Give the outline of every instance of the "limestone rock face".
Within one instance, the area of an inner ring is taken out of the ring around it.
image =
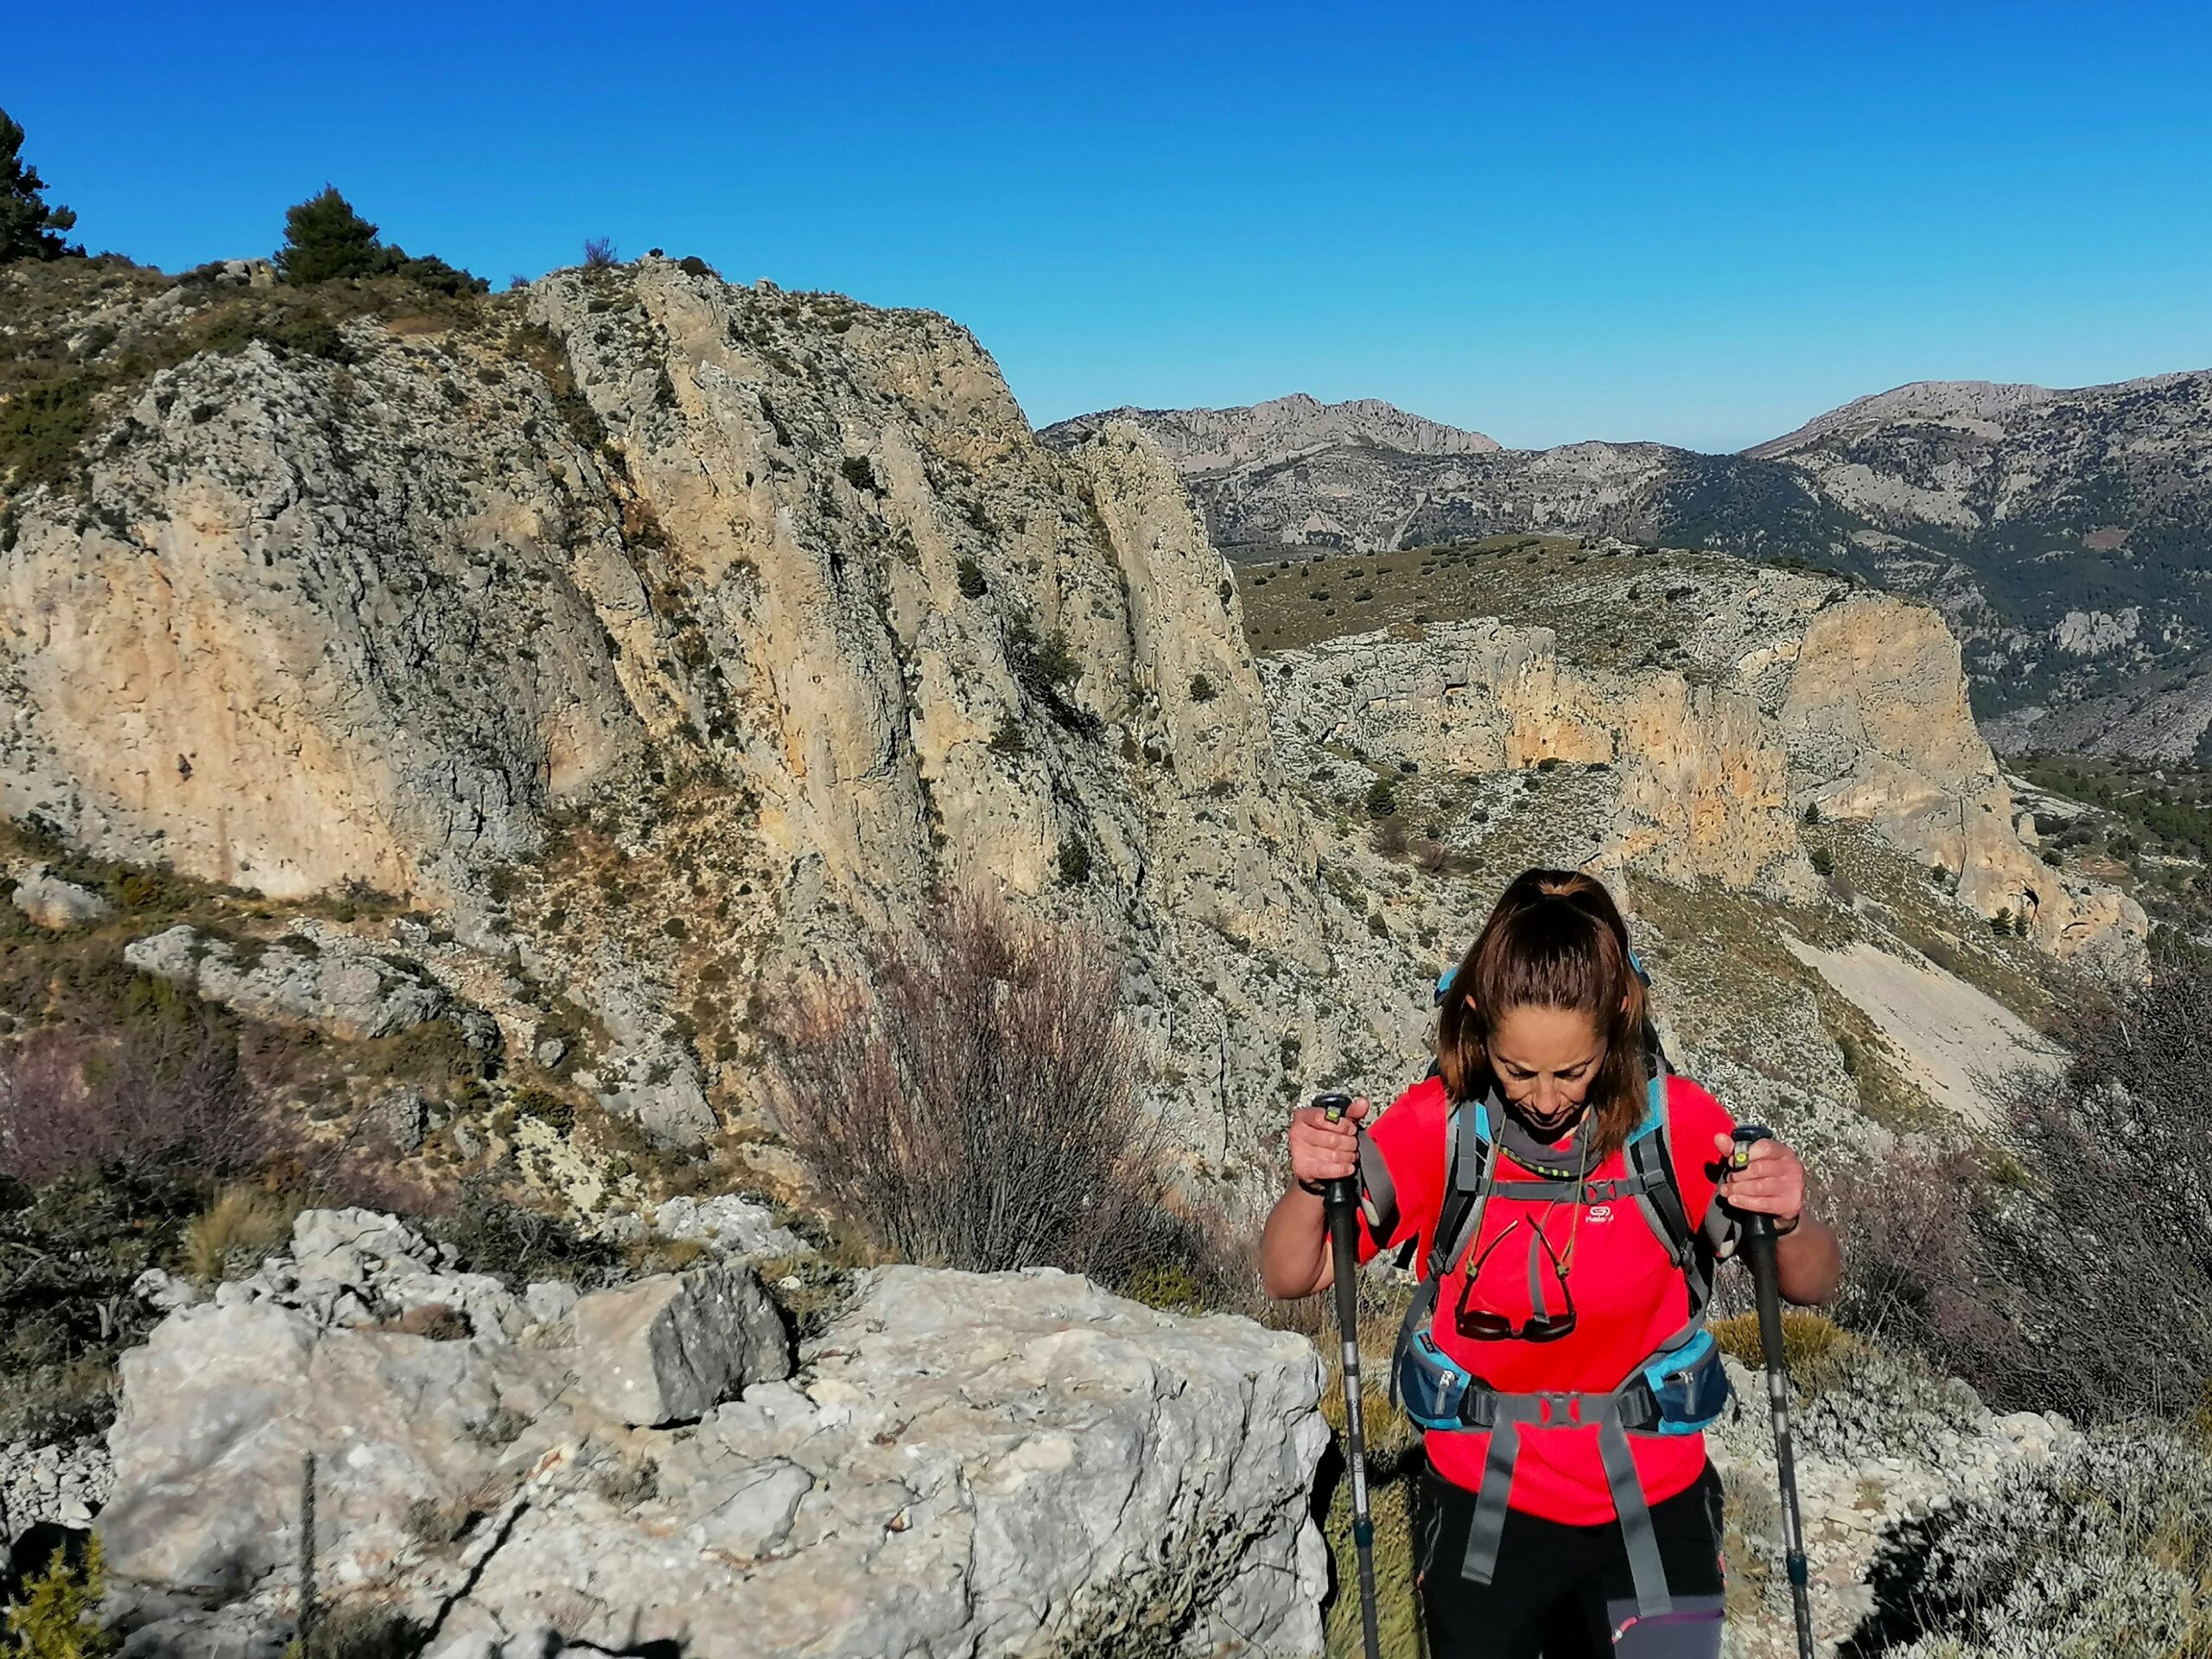
[[[2005,910],[2030,917],[2037,942],[2053,951],[2126,969],[2139,959],[2146,920],[2132,899],[2045,867],[2021,838],[2010,792],[1971,715],[1958,645],[1936,611],[1913,601],[1725,561],[1704,560],[1695,583],[1682,584],[1673,658],[1593,665],[1568,658],[1554,629],[1487,619],[1357,635],[1277,654],[1268,686],[1278,741],[1294,764],[1313,744],[1342,741],[1381,762],[1409,761],[1421,770],[1496,773],[1554,761],[1612,767],[1616,793],[1611,841],[1597,857],[1690,885],[1702,880],[1802,895],[1812,880],[1797,831],[1803,812],[1867,823],[1897,848],[1955,876],[1959,898],[1987,918]],[[1601,619],[1618,601],[1605,584],[1627,579],[1592,575],[1548,602]]]
[[[579,1357],[579,1385],[595,1405],[619,1421],[647,1427],[696,1418],[752,1382],[777,1380],[789,1374],[789,1351],[780,1319],[753,1272],[741,1266],[719,1266],[680,1275],[662,1274],[582,1298],[569,1316]]]
[[[124,1410],[111,1437],[118,1489],[100,1522],[111,1579],[137,1612],[133,1651],[203,1655],[281,1641],[289,1630],[303,1456],[316,1452],[318,1574],[326,1596],[393,1605],[432,1631],[432,1651],[522,1656],[677,1641],[703,1659],[1027,1654],[1065,1645],[1113,1652],[1117,1630],[1166,1632],[1194,1655],[1318,1655],[1326,1560],[1306,1497],[1327,1430],[1317,1412],[1321,1369],[1310,1343],[1236,1319],[1164,1316],[1054,1272],[982,1276],[894,1267],[869,1274],[855,1301],[810,1345],[793,1380],[748,1382],[740,1397],[679,1430],[636,1429],[599,1408],[588,1385],[603,1354],[556,1324],[512,1342],[488,1336],[440,1343],[384,1327],[330,1325],[274,1300],[220,1303],[175,1313],[124,1361]]]
[[[188,359],[102,413],[79,500],[42,485],[12,502],[16,540],[0,559],[0,682],[14,715],[0,730],[0,812],[45,823],[86,849],[289,897],[355,883],[448,912],[465,942],[507,953],[591,1010],[613,1042],[587,1086],[664,1139],[693,1139],[749,1098],[757,1052],[695,1058],[674,1028],[709,959],[747,987],[849,950],[855,928],[905,919],[930,890],[979,883],[1103,928],[1166,1002],[1185,1002],[1215,971],[1223,934],[1283,965],[1270,1024],[1311,1000],[1332,1040],[1362,1023],[1335,981],[1310,891],[1313,854],[1277,772],[1229,574],[1166,461],[1116,427],[1066,454],[1038,443],[988,354],[945,319],[727,283],[651,259],[612,273],[559,272],[460,327],[397,333],[371,319],[346,326],[346,364],[261,345]],[[1217,1158],[1278,1081],[1272,1069],[1224,1068],[1214,1018],[1161,1019],[1162,1064],[1212,1082],[1171,1110],[1208,1123]],[[607,839],[605,876],[582,872],[576,827]],[[189,307],[179,287],[146,304]]]

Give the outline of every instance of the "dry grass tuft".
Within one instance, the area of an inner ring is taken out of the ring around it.
[[[188,1275],[204,1284],[218,1282],[251,1270],[289,1240],[298,1202],[256,1186],[234,1185],[223,1187],[211,1205],[187,1226],[182,1246],[183,1264]]]

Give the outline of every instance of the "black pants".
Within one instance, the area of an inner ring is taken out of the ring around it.
[[[1415,1521],[1424,1622],[1433,1659],[1718,1659],[1725,1592],[1720,1553],[1722,1495],[1718,1474],[1708,1463],[1696,1484],[1650,1509],[1675,1612],[1656,1619],[1637,1619],[1629,1562],[1617,1522],[1578,1528],[1509,1510],[1492,1582],[1482,1586],[1459,1575],[1477,1495],[1423,1470]]]

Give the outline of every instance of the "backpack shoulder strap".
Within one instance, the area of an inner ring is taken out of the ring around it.
[[[1446,1147],[1447,1181],[1428,1258],[1428,1278],[1439,1281],[1465,1251],[1465,1248],[1480,1227],[1482,1211],[1486,1204],[1495,1154],[1486,1105],[1480,1099],[1453,1106],[1447,1118]]]
[[[1700,1321],[1712,1292],[1713,1262],[1688,1217],[1674,1158],[1669,1109],[1667,1073],[1662,1066],[1650,1077],[1646,1117],[1626,1147],[1626,1154],[1638,1186],[1637,1203],[1653,1232],[1689,1284],[1692,1329]]]

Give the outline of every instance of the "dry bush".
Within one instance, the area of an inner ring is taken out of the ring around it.
[[[2017,1336],[1993,1307],[1974,1219],[1986,1198],[1989,1180],[1980,1162],[1967,1150],[1900,1141],[1897,1150],[1878,1163],[1842,1166],[1823,1173],[1811,1197],[1812,1206],[1837,1232],[1845,1265],[1844,1278],[1828,1313],[1839,1325],[1881,1348],[1909,1348],[1945,1369],[1986,1376],[1998,1357],[2017,1344]]]
[[[120,1020],[68,1016],[0,1047],[0,1172],[35,1186],[86,1168],[108,1168],[137,1174],[218,1179],[248,1168],[271,1147],[269,1122],[241,1066],[233,1029],[219,1014],[195,999],[149,980]]]
[[[1783,1357],[1791,1381],[1808,1393],[1820,1393],[1846,1376],[1852,1357],[1860,1340],[1831,1320],[1811,1311],[1785,1307],[1781,1315]],[[1764,1368],[1764,1346],[1756,1312],[1747,1312],[1713,1321],[1710,1329],[1722,1350],[1755,1371]]]
[[[2010,1134],[2010,1152],[1980,1156],[1963,1149],[1905,1149],[1877,1165],[1835,1172],[1815,1199],[1841,1235],[1847,1272],[1833,1313],[1840,1324],[1882,1346],[1908,1348],[1969,1382],[1997,1410],[2058,1410],[2077,1418],[2185,1417],[2198,1408],[2212,1375],[2212,976],[2187,961],[2163,960],[2145,985],[2114,996],[2075,998],[2056,1033],[2074,1056],[2062,1078],[2024,1069],[1993,1081],[1991,1090]]]
[[[1022,919],[995,900],[967,894],[939,904],[912,931],[867,943],[861,976],[819,976],[784,994],[766,1021],[780,1072],[771,1083],[772,1105],[792,1147],[817,1173],[827,1198],[886,1250],[909,1261],[988,1271],[1053,1264],[1120,1287],[1185,1250],[1196,1227],[1166,1210],[1160,1133],[1135,1100],[1133,1039],[1119,1013],[1120,958],[1096,936]]]
[[[1370,833],[1370,844],[1375,851],[1387,857],[1394,857],[1405,854],[1410,843],[1409,834],[1402,821],[1394,817],[1384,818],[1376,823]]]
[[[2148,982],[2121,996],[2075,1003],[2057,1033],[2074,1056],[2061,1082],[2022,1071],[2003,1080],[1999,1089],[2022,1166],[2016,1192],[1984,1228],[1992,1278],[2007,1289],[2009,1312],[2028,1337],[2003,1381],[2008,1402],[2100,1417],[2184,1415],[2196,1408],[2212,1376],[2212,973],[2184,958],[2158,962]]]

